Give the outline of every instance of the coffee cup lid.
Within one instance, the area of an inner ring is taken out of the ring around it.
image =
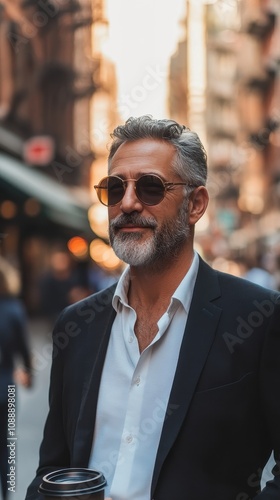
[[[84,468],[68,468],[54,471],[44,476],[40,485],[38,491],[46,496],[53,497],[57,496],[66,497],[77,495],[84,495],[101,491],[106,487],[106,480],[101,472],[95,470]]]

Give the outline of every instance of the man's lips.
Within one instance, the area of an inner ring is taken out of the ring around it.
[[[127,231],[132,232],[141,230],[146,229],[153,229],[149,226],[129,225],[122,225],[120,226],[116,226],[115,229],[119,231]]]

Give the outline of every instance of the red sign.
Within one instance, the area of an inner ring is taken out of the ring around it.
[[[54,156],[55,149],[54,144],[54,140],[49,136],[34,136],[25,142],[23,152],[23,157],[26,163],[33,165],[41,166],[45,166],[49,164],[53,160]]]

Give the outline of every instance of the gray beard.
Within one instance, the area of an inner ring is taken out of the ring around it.
[[[174,220],[169,220],[165,221],[159,231],[154,217],[144,218],[137,213],[127,214],[123,214],[110,222],[109,229],[109,234],[110,242],[116,254],[121,260],[134,267],[143,267],[151,269],[152,272],[157,272],[170,265],[171,261],[177,258],[182,248],[190,234],[190,229],[187,223],[187,214],[188,201],[187,198],[179,210],[178,217]],[[143,237],[141,233],[120,233],[116,232],[118,225],[129,223],[139,226],[150,227],[152,235],[141,242]]]

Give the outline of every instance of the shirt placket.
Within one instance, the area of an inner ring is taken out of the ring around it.
[[[135,455],[143,437],[140,432],[142,413],[142,409],[145,392],[146,376],[148,369],[151,352],[148,348],[140,357],[138,353],[138,361],[132,375],[127,407],[119,453],[119,457],[112,486],[112,487],[116,495],[119,492],[125,495],[124,492],[129,493],[129,489],[131,478],[131,473],[135,459]],[[118,477],[122,478],[120,483],[118,484]]]
[[[142,430],[141,422],[144,418],[143,409],[146,387],[147,375],[149,368],[150,359],[152,355],[152,347],[166,331],[177,308],[178,307],[171,303],[167,311],[158,322],[159,331],[152,343],[139,356],[139,351],[137,339],[134,333],[134,327],[136,316],[135,311],[130,308],[130,314],[129,329],[126,340],[126,346],[131,360],[135,368],[132,372],[132,375],[127,407],[119,453],[119,459],[117,463],[112,488],[117,497],[118,491],[124,495],[129,494],[131,486],[131,478],[138,446],[143,445],[150,436]],[[123,479],[118,484],[118,477]]]

